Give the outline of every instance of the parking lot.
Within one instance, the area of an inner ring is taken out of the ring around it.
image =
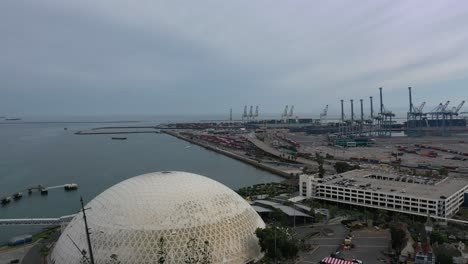
[[[322,260],[324,257],[328,256],[336,250],[342,244],[345,237],[349,232],[343,225],[339,224],[332,224],[334,225],[317,226],[309,230],[314,233],[318,232],[320,233],[305,242],[310,243],[315,247],[309,252],[299,252],[300,260],[296,263],[313,263],[315,264]],[[328,229],[334,232],[329,236],[322,230],[329,230]],[[299,236],[301,236],[301,230],[297,231]]]
[[[355,248],[346,251],[342,251],[342,256],[347,259],[358,259],[362,261],[366,264],[373,263],[385,263],[385,256],[381,253],[388,250],[391,240],[390,231],[388,230],[362,229],[363,230],[352,231],[353,239],[353,243],[355,246]]]
[[[297,263],[309,264],[312,263],[316,264],[324,258],[340,249],[340,245],[344,242],[344,238],[349,232],[347,228],[340,224],[333,224],[335,225],[317,226],[313,228],[307,227],[303,227],[296,229],[297,235],[301,238],[313,233],[315,236],[307,238],[307,243],[311,243],[314,246],[312,250],[308,252],[299,252],[300,259]],[[358,259],[362,261],[366,264],[385,263],[385,256],[381,253],[388,249],[390,241],[390,234],[388,230],[363,229],[351,232],[355,248],[344,251],[340,251],[341,257],[348,259]],[[325,232],[323,230],[330,230],[334,233]]]
[[[24,246],[20,246],[13,248],[0,250],[0,264],[5,264],[10,263],[10,261],[18,259],[20,262],[27,253],[34,245],[35,244],[31,244]]]

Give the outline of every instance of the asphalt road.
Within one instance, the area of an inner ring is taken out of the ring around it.
[[[19,259],[21,262],[21,260],[25,255],[33,246],[33,244],[28,244],[28,245],[9,249],[0,251],[0,264],[5,264],[10,263],[11,260]]]
[[[317,226],[309,230],[309,232],[320,232],[320,234],[309,239],[305,242],[315,245],[317,247],[309,252],[299,252],[300,259],[297,263],[302,263],[306,264],[313,263],[315,264],[322,260],[325,257],[330,256],[330,254],[335,252],[338,247],[342,244],[345,237],[349,232],[343,225],[339,224],[331,224],[329,225]],[[329,229],[333,231],[333,235],[328,236],[324,234],[323,229]],[[305,230],[297,230],[297,232],[300,237],[304,235]]]
[[[21,263],[24,264],[40,264],[44,263],[42,255],[40,253],[41,249],[45,246],[51,247],[53,243],[57,241],[60,234],[59,230],[56,230],[55,232],[51,234],[48,238],[42,239],[35,244],[28,252]]]
[[[355,244],[355,248],[348,251],[343,251],[343,257],[354,259],[358,259],[362,261],[366,264],[373,263],[385,263],[381,260],[387,258],[381,253],[387,250],[391,241],[391,237],[388,230],[382,230],[364,229],[362,230],[358,230],[353,232],[353,244]]]

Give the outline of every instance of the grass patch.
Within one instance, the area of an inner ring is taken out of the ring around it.
[[[456,214],[457,218],[465,220],[468,220],[468,208],[460,208],[459,212]]]
[[[31,242],[24,244],[15,246],[1,245],[0,246],[0,251],[10,250],[11,249],[20,248],[26,245],[28,245],[36,242],[40,239],[45,239],[49,237],[52,234],[57,231],[60,227],[54,227],[45,230],[37,234],[33,235],[32,242]]]

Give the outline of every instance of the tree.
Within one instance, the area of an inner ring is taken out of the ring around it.
[[[200,263],[203,264],[211,264],[212,262],[212,258],[211,251],[212,251],[211,247],[209,243],[209,241],[205,241],[202,248],[201,249],[201,258]]]
[[[320,178],[324,178],[323,177],[325,174],[325,170],[323,166],[323,162],[321,163],[319,163],[319,169],[318,167],[319,171],[318,174]]]
[[[324,160],[322,156],[317,152],[315,154],[315,158],[319,166],[318,169],[319,170],[318,174],[320,178],[324,178],[323,177],[325,174],[325,170],[323,166],[324,164]]]
[[[276,225],[285,226],[289,225],[288,224],[288,218],[281,210],[274,208],[271,214],[271,217],[274,221]]]
[[[91,263],[90,259],[88,257],[87,252],[86,250],[82,250],[81,252],[82,256],[79,263],[82,264],[87,264]]]
[[[324,220],[325,217],[323,217],[325,216],[319,213],[315,213],[314,216],[314,220],[317,224],[318,223]]]
[[[330,218],[334,218],[337,215],[338,211],[338,207],[336,206],[332,206],[334,205],[330,206],[329,211]]]
[[[447,176],[449,172],[447,169],[448,168],[443,167],[439,169],[439,174],[443,176]]]
[[[374,213],[373,220],[373,221],[379,224],[383,224],[386,223],[388,216],[388,211],[379,209]]]
[[[435,243],[436,241],[438,244],[442,244],[448,242],[448,238],[440,233],[436,231],[433,231],[430,236],[430,240],[431,244]]]
[[[158,257],[158,264],[164,264],[166,260],[167,255],[166,242],[164,238],[165,237],[160,237],[158,244],[158,253],[157,251]]]
[[[403,224],[395,224],[391,226],[390,230],[392,242],[392,247],[396,252],[398,257],[400,255],[402,250],[406,245],[407,239],[406,235],[406,231]]]
[[[263,229],[259,228],[254,232],[258,238],[261,249],[265,254],[265,258],[268,260],[288,260],[293,259],[296,257],[299,250],[299,241],[295,237],[291,229],[283,227],[274,226],[270,226]]]
[[[197,244],[197,240],[194,238],[190,238],[186,245],[185,258],[184,262],[187,264],[197,264],[199,261],[199,254]]]
[[[346,162],[339,161],[337,162],[336,162],[334,167],[337,172],[337,173],[341,173],[352,170],[356,169],[360,169],[359,165],[350,165],[350,164]]]
[[[121,262],[122,261],[118,260],[118,255],[114,254],[111,254],[110,256],[110,260],[106,263],[111,264],[121,264]]]
[[[436,263],[439,264],[453,264],[453,258],[449,255],[445,253],[441,253],[436,255]]]

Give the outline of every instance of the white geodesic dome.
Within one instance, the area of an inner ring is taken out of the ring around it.
[[[157,263],[160,256],[165,256],[165,263],[184,263],[188,257],[201,258],[208,256],[212,263],[245,263],[262,258],[257,238],[254,233],[257,228],[265,226],[264,222],[245,200],[232,190],[220,183],[206,177],[186,172],[159,172],[146,174],[128,179],[113,186],[94,198],[85,208],[91,208],[86,211],[93,249],[96,263],[110,263],[110,256],[115,254],[121,263]],[[88,251],[82,212],[79,213],[65,229],[55,246],[50,257],[54,264],[78,264],[83,259],[79,249]]]

